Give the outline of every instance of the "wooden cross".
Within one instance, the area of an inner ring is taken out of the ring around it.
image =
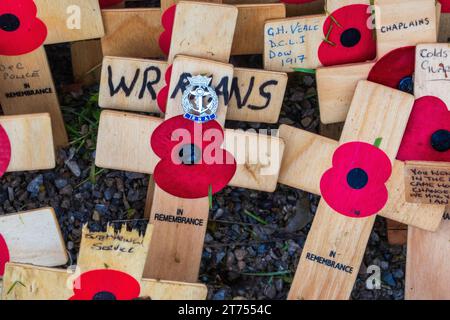
[[[66,263],[68,257],[65,248],[64,241],[61,236],[59,225],[54,212],[52,208],[42,208],[40,209],[2,216],[0,216],[0,280],[4,272],[5,264],[10,261],[50,267],[62,265]],[[0,294],[2,285],[0,281]]]
[[[106,232],[92,232],[85,226],[82,233],[82,238],[76,271],[38,267],[26,264],[12,263],[7,263],[4,278],[4,288],[2,297],[6,300],[128,300],[140,298],[159,300],[177,299],[184,300],[196,300],[205,299],[207,294],[206,286],[198,284],[191,284],[142,278],[142,275],[149,244],[152,237],[152,226],[148,226],[145,235],[140,234],[137,230],[127,231],[124,225],[120,231],[116,232],[112,226],[108,226]]]
[[[380,149],[384,151],[393,164],[392,175],[386,185],[388,199],[384,208],[377,213],[391,216],[392,207],[398,206],[399,192],[400,186],[392,183],[392,179],[402,176],[403,170],[398,170],[398,165],[394,161],[413,103],[413,97],[405,93],[366,81],[359,81],[339,144],[335,141],[284,125],[280,126],[280,136],[285,142],[286,147],[279,179],[280,183],[318,194],[323,193],[324,189],[320,187],[320,180],[325,171],[331,168],[333,154],[339,146],[352,141],[360,141],[370,143],[378,138],[382,138]],[[290,299],[347,299],[353,286],[376,215],[359,218],[348,217],[339,213],[322,198],[302,253],[299,264],[289,296]],[[412,203],[402,214],[397,213],[395,218],[417,224],[430,230],[437,228],[439,222],[434,222],[442,213],[439,208],[426,210],[427,216],[424,217],[424,207]],[[359,199],[348,199],[342,194],[342,203],[351,207],[353,202]],[[340,161],[346,162],[345,156],[340,160],[335,152],[333,165],[338,166]],[[342,180],[342,187],[336,184],[333,188],[339,191],[346,183]],[[359,208],[355,215],[359,215]]]
[[[68,144],[68,139],[46,55],[43,45],[75,41],[84,39],[99,38],[104,34],[103,25],[97,0],[68,0],[58,1],[44,0],[26,1],[18,0],[16,1],[5,1],[0,9],[3,18],[9,14],[11,19],[7,20],[7,24],[2,23],[3,28],[0,32],[1,47],[0,54],[0,100],[4,113],[9,115],[48,112],[51,116],[55,142],[55,146],[64,146]],[[35,12],[37,8],[37,17]]]
[[[181,94],[183,90],[174,90],[178,87],[182,75],[187,73],[192,75],[205,73],[213,77],[213,86],[229,92],[234,72],[233,67],[227,63],[233,38],[234,22],[237,12],[236,8],[231,6],[181,2],[177,5],[171,49],[171,56],[177,55],[173,64],[166,115],[166,120],[181,113]],[[197,282],[198,274],[209,209],[207,194],[199,199],[183,199],[175,197],[156,186],[151,212],[150,223],[154,225],[156,238],[164,238],[164,241],[155,241],[150,249],[145,275],[162,279]],[[95,165],[102,167],[148,173],[152,173],[159,159],[149,145],[149,138],[162,121],[158,118],[113,111],[103,111],[101,115]],[[236,172],[229,185],[233,185],[265,191],[273,191],[276,187],[280,158],[273,160],[278,154],[281,158],[284,145],[278,138],[269,136],[230,130],[226,130],[224,148],[236,158],[238,164]],[[191,12],[199,12],[200,17],[206,9],[208,19],[202,19],[202,24],[192,24],[189,33],[183,32],[182,25],[190,22]],[[205,43],[198,43],[205,29],[212,32],[216,29],[222,34],[222,38],[211,45],[205,37]],[[228,102],[223,95],[219,95],[218,122],[223,125],[227,111],[225,107]],[[182,220],[202,221],[197,225],[170,223],[160,219],[161,216],[168,217],[182,216]],[[271,145],[271,150],[257,160],[251,155],[256,155],[258,146]],[[178,56],[177,53],[201,55],[204,59],[185,56]],[[190,43],[192,48],[176,46],[179,43]],[[219,58],[221,62],[205,60],[204,57]],[[264,171],[272,166],[273,170],[270,174],[264,175]],[[200,51],[208,46],[208,51]],[[133,60],[135,64],[143,61]],[[283,95],[284,89],[278,94]]]
[[[377,42],[377,59],[370,62],[317,68],[316,73],[317,87],[321,122],[327,124],[336,123],[345,121],[357,82],[366,79],[375,63],[394,49],[410,46],[414,46],[420,43],[436,42],[437,32],[435,27],[440,23],[436,13],[440,7],[435,5],[435,0],[421,0],[405,1],[379,0],[374,2],[377,8],[375,17]],[[392,28],[401,24],[418,22],[413,28],[399,30]],[[419,24],[420,20],[428,23]]]
[[[437,231],[429,232],[412,227],[408,228],[408,244],[405,286],[405,298],[413,300],[422,299],[450,299],[450,292],[448,284],[450,265],[447,261],[450,256],[450,247],[448,246],[450,226],[450,98],[448,80],[448,74],[450,63],[450,51],[447,43],[434,43],[432,44],[421,44],[416,47],[415,64],[414,93],[417,105],[414,110],[404,138],[405,147],[402,156],[406,159],[405,171],[406,201],[411,203],[436,204],[447,207],[443,222]],[[427,122],[417,121],[427,116]]]

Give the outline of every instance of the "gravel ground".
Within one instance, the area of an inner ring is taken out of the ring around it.
[[[1,179],[0,196],[0,214],[32,209],[44,206],[51,206],[55,209],[71,258],[74,263],[79,247],[82,225],[87,222],[93,230],[101,230],[108,222],[128,220],[129,225],[144,229],[147,221],[142,220],[149,177],[141,174],[99,169],[94,167],[96,127],[93,123],[100,112],[94,99],[99,87],[82,88],[72,83],[68,45],[47,46],[49,57],[66,122],[76,132],[71,134],[71,147],[57,152],[57,168],[47,171],[5,174]],[[275,193],[258,192],[245,189],[228,187],[214,197],[213,207],[210,213],[199,280],[209,286],[209,299],[286,299],[301,252],[319,201],[319,197],[291,188],[279,185]],[[387,244],[385,219],[378,217],[376,221],[352,295],[352,299],[403,299],[405,258],[405,247]],[[320,129],[315,82],[313,76],[296,74],[290,78],[279,122],[316,132]],[[370,264],[381,267],[381,290],[366,290],[367,268]],[[261,67],[261,57],[240,57],[232,61],[237,65],[252,67]],[[267,128],[267,125],[235,122],[227,122],[226,127],[243,128]]]

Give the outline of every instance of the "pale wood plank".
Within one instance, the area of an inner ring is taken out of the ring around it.
[[[448,43],[442,44],[435,43],[431,44],[419,44],[416,48],[416,64],[414,82],[414,94],[416,98],[419,98],[427,95],[438,97],[447,105],[450,111],[450,86],[448,70],[450,63],[450,47]]]
[[[167,62],[163,61],[155,60],[113,57],[106,56],[103,60],[99,96],[99,106],[103,108],[132,111],[161,113],[156,100],[158,93],[165,84],[164,78],[167,68]]]
[[[36,113],[49,113],[52,119],[53,135],[56,147],[65,146],[69,143],[62,115],[48,62],[44,48],[40,47],[32,52],[21,56],[0,56],[0,66],[4,66],[5,69],[1,71],[0,84],[0,101],[3,111],[7,115],[12,115]],[[22,92],[31,91],[39,93],[26,96]]]
[[[228,62],[230,56],[231,50],[238,12],[237,8],[233,6],[217,4],[188,2],[180,1],[177,5],[172,35],[170,52],[168,58],[168,62],[172,63],[176,55],[183,54],[187,54],[192,56],[224,62]]]
[[[228,105],[226,118],[229,120],[234,120],[251,122],[270,123],[277,123],[282,106],[288,78],[286,73],[275,72],[263,70],[240,68],[234,68],[234,78],[237,82],[240,91],[241,101],[238,101],[236,94],[232,95]],[[253,82],[253,87],[245,104],[243,100],[248,92],[249,87]],[[266,96],[261,96],[261,90],[264,90]],[[267,95],[271,95],[269,99]]]
[[[38,10],[37,16],[46,24],[48,32],[47,38],[44,44],[51,44],[98,38],[103,36],[104,32],[100,9],[98,0],[35,0]],[[72,14],[79,14],[79,26],[72,27]]]
[[[436,22],[436,13],[435,0],[411,0],[407,1],[375,0],[376,9],[377,45],[377,53],[378,59],[390,51],[400,47],[415,45],[420,43],[435,42],[437,37]],[[408,28],[404,28],[405,24],[407,24]]]
[[[322,199],[319,206],[301,256],[300,261],[289,295],[289,299],[348,299],[352,290],[372,227],[375,219],[375,215],[364,219],[352,219],[337,213]],[[384,137],[380,147],[392,161],[394,160],[413,105],[413,96],[386,87],[365,81],[359,81],[348,118],[341,137],[340,144],[352,141],[361,141],[369,143],[373,143],[377,137]],[[352,267],[353,271],[348,273],[316,263],[306,258],[308,253],[323,257],[329,257],[332,250],[337,254],[331,259]]]
[[[21,263],[25,263],[49,267],[62,265],[66,263],[68,258],[66,251],[65,246],[53,208],[41,208],[41,209],[0,216],[0,233],[3,237],[8,247],[10,255],[10,261]]]
[[[105,31],[105,36],[101,38],[102,49],[104,56],[115,56],[135,58],[159,58],[164,56],[158,44],[159,35],[164,31],[161,25],[161,10],[158,8],[138,8],[136,9],[108,9],[102,10],[102,14]]]
[[[4,116],[0,117],[0,123],[5,130],[9,138],[11,146],[11,159],[8,167],[7,172],[39,170],[51,169],[55,167],[55,155],[52,136],[51,121],[48,114],[35,114],[31,115],[11,116]]]
[[[407,255],[405,285],[405,299],[410,300],[450,300],[450,265],[448,262],[450,255],[450,209],[446,215],[438,230],[434,233],[410,227],[408,231]]]
[[[361,63],[345,65],[325,67],[317,68],[316,73],[317,89],[319,102],[320,116],[321,122],[327,124],[345,121],[358,81],[367,79],[369,73],[375,63],[371,62],[367,63]]]
[[[236,6],[238,10],[238,14],[236,26],[236,31],[234,35],[233,43],[231,51],[233,55],[248,54],[259,54],[263,52],[264,48],[264,25],[267,20],[277,19],[286,17],[286,12],[285,5],[281,3],[276,3],[272,4],[241,4]]]
[[[282,19],[267,21],[264,28],[264,68],[268,70],[287,72],[293,72],[293,68],[301,68],[314,69],[321,66],[317,53],[320,45],[323,39],[323,25],[326,19],[326,14],[315,15]],[[308,31],[302,30],[307,27]]]

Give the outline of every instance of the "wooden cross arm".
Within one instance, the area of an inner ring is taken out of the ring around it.
[[[66,300],[74,295],[73,290],[67,285],[74,281],[78,275],[62,269],[54,269],[14,263],[7,263],[3,283],[2,299],[7,300]],[[140,297],[150,297],[154,300],[202,300],[206,299],[207,293],[206,285],[166,281],[160,281],[152,279],[143,279],[140,283],[141,288]]]
[[[101,40],[103,53],[107,56],[116,56],[140,58],[149,57],[156,58],[164,56],[159,47],[158,43],[158,39],[163,30],[161,24],[161,8],[144,8],[132,9],[128,8],[126,9],[102,10],[102,14],[105,28],[105,35]],[[231,49],[231,55],[260,54],[263,52],[263,27],[266,20],[281,18],[286,16],[285,4],[279,3],[272,4],[243,4],[237,5],[238,13],[236,23],[236,30]],[[216,25],[213,30],[219,30],[225,27]],[[199,24],[203,28],[204,24]]]
[[[9,138],[11,146],[11,159],[8,167],[7,172],[23,171],[28,170],[41,170],[55,168],[55,157],[50,116],[47,114],[30,114],[32,115],[0,116],[0,123],[5,130]]]
[[[40,209],[2,216],[0,216],[0,234],[3,238],[8,248],[11,261],[51,267],[65,264],[68,258],[63,238],[62,238],[57,219],[52,208],[44,208]]]
[[[105,110],[101,113],[97,143],[96,165],[100,167],[121,170],[151,174],[159,160],[150,147],[150,138],[153,131],[163,120],[159,118],[122,112]],[[224,148],[234,155],[238,162],[237,171],[230,183],[231,186],[241,187],[270,192],[275,190],[278,179],[278,174],[284,149],[284,142],[277,137],[226,129],[225,136]],[[271,146],[267,151],[267,156],[254,160],[253,156],[258,143]],[[266,174],[268,169],[273,169],[273,174]],[[244,146],[238,143],[243,142]]]
[[[280,137],[285,143],[285,149],[279,176],[279,182],[286,185],[315,194],[320,195],[320,179],[325,171],[331,167],[331,161],[334,151],[339,145],[337,141],[330,139],[299,129],[283,124],[280,128]],[[394,163],[392,175],[387,183],[387,187],[389,191],[389,199],[384,208],[379,214],[380,215],[402,223],[421,228],[426,230],[433,231],[437,229],[442,218],[445,207],[438,205],[431,205],[415,204],[406,202],[405,194],[404,175],[404,163],[395,159]]]
[[[158,93],[165,84],[164,78],[168,65],[166,61],[130,58],[112,57],[104,57],[101,76],[99,99],[99,106],[103,108],[145,112],[160,113],[156,98]],[[246,68],[234,68],[232,77],[221,78],[219,83],[227,83],[220,87],[221,92],[232,85],[228,91],[226,104],[228,104],[226,118],[230,120],[270,123],[276,123],[278,120],[288,79],[286,73]],[[177,81],[180,85],[186,82],[184,76]],[[183,94],[178,85],[175,90],[178,95]]]
[[[99,38],[104,35],[104,29],[98,0],[34,0],[38,10],[37,16],[45,23],[48,32],[45,44],[51,44]]]

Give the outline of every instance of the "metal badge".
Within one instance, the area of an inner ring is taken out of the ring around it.
[[[210,84],[212,78],[200,75],[192,77],[188,77],[189,84],[182,96],[182,106],[185,113],[183,117],[198,123],[204,123],[215,119],[218,106],[218,97],[214,88]]]

